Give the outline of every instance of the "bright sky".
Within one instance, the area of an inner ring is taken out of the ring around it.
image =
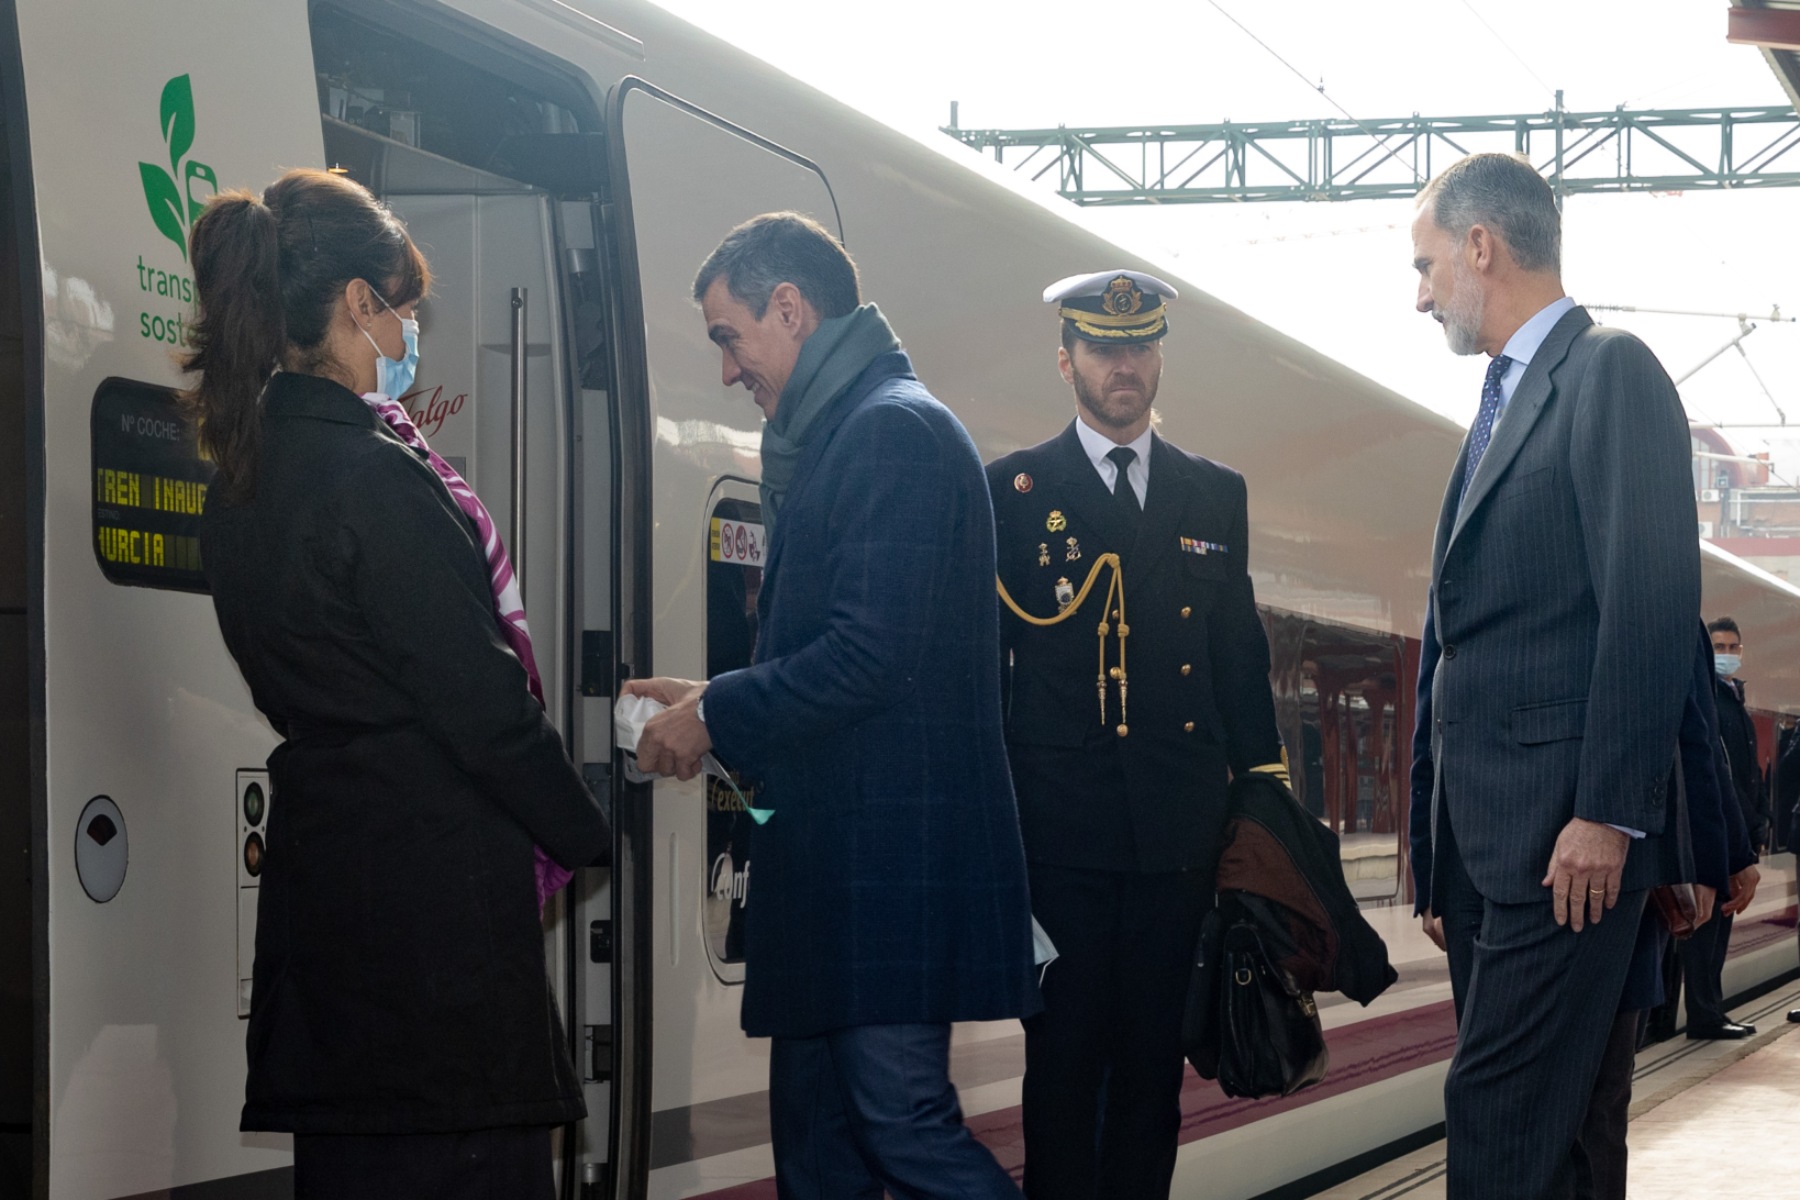
[[[912,0],[850,6],[839,0],[656,0],[671,10],[895,127],[928,137],[958,100],[963,128],[1270,120],[1339,116],[1332,99],[1361,119],[1539,112],[1551,107],[1558,86],[1572,111],[1786,104],[1787,98],[1758,52],[1725,43],[1725,0],[1282,0],[1185,0],[1127,7],[1065,0]],[[1484,361],[1450,356],[1435,323],[1413,311],[1409,201],[1086,210],[1094,229],[1171,264],[1206,289],[1418,401],[1465,423],[1474,416]],[[1800,314],[1800,189],[1753,193],[1568,197],[1565,208],[1565,284],[1579,301],[1641,307]],[[1732,350],[1682,385],[1691,416],[1734,424],[1776,421],[1758,373],[1795,430],[1733,429],[1726,434],[1744,452],[1774,447],[1781,472],[1800,483],[1800,325],[1764,323],[1743,345],[1749,362]],[[1640,333],[1678,379],[1738,333],[1734,320],[1613,313],[1600,318]],[[1299,78],[1223,14],[1229,12],[1306,78]]]

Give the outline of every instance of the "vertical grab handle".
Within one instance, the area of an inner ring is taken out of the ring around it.
[[[511,501],[509,551],[521,599],[524,595],[526,575],[526,419],[527,357],[527,288],[512,288],[511,293],[511,381]]]

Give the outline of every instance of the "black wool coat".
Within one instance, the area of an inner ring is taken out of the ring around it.
[[[880,355],[850,387],[802,453],[774,530],[758,604],[760,627],[753,666],[712,679],[705,695],[705,720],[720,759],[762,782],[761,800],[775,815],[755,832],[754,874],[746,909],[746,970],[741,1023],[752,1036],[805,1037],[859,1025],[989,1020],[1029,1016],[1042,1007],[1034,972],[1025,864],[1000,726],[998,605],[993,590],[993,522],[979,457],[963,426],[915,379],[905,353]]]
[[[426,461],[391,434],[359,397],[327,379],[279,373],[267,387],[257,491],[244,505],[208,504],[201,551],[222,632],[260,710],[286,739],[268,759],[273,789],[258,918],[243,1130],[395,1135],[562,1122],[584,1115],[581,1094],[547,978],[533,870],[533,842],[571,869],[597,859],[610,842],[606,821],[527,687],[525,671],[498,633],[486,561],[475,530]]]

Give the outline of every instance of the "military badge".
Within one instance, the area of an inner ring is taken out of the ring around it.
[[[1040,566],[1048,566],[1050,562],[1050,557],[1047,543],[1040,543],[1038,555],[1038,561]]]
[[[1022,472],[1015,476],[1013,483],[1016,491],[1022,494],[1031,492],[1033,485],[1032,477],[1027,473]]]
[[[1067,526],[1066,516],[1059,510],[1052,510],[1046,520],[1046,528],[1049,532],[1056,533],[1065,530]]]
[[[1057,580],[1055,586],[1055,594],[1059,612],[1064,611],[1074,600],[1074,589],[1070,580],[1065,577]]]
[[[1066,555],[1066,561],[1072,562],[1079,561],[1082,557],[1082,553],[1077,538],[1072,536],[1066,539],[1067,550]]]

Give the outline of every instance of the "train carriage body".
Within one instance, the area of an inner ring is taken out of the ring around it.
[[[262,764],[276,742],[221,643],[192,540],[208,477],[171,397],[193,292],[185,236],[206,197],[301,165],[347,170],[404,216],[435,267],[413,420],[482,494],[518,560],[553,719],[616,820],[613,865],[586,870],[547,916],[545,945],[588,1093],[590,1118],[559,1141],[569,1196],[773,1196],[766,1114],[767,1046],[739,1033],[740,921],[755,892],[748,827],[730,793],[703,782],[632,785],[614,774],[609,707],[621,677],[710,674],[748,661],[763,550],[757,498],[759,415],[746,396],[725,391],[689,291],[695,267],[729,226],[761,210],[799,209],[841,233],[924,378],[991,458],[1050,436],[1070,417],[1043,283],[1112,264],[1176,274],[1124,251],[946,139],[941,147],[893,131],[641,0],[167,0],[4,0],[0,14],[0,852],[31,869],[0,872],[0,1159],[46,1199],[281,1196],[292,1188],[286,1137],[237,1132],[257,888],[271,796]],[[1251,487],[1251,569],[1271,635],[1278,709],[1303,799],[1344,834],[1351,884],[1393,946],[1403,981],[1369,1009],[1326,1005],[1335,1069],[1325,1085],[1279,1103],[1239,1104],[1196,1082],[1188,1092],[1176,1194],[1250,1197],[1434,1125],[1451,1041],[1447,973],[1408,915],[1404,777],[1432,527],[1460,430],[1181,280],[1159,409],[1166,437],[1244,471]],[[1755,639],[1757,707],[1800,712],[1800,591],[1710,549],[1704,559],[1708,612],[1732,611]],[[1022,1034],[1004,1023],[958,1029],[952,1059],[971,1124],[1016,1165]],[[1794,968],[1792,859],[1773,859],[1728,971],[1728,992]]]

